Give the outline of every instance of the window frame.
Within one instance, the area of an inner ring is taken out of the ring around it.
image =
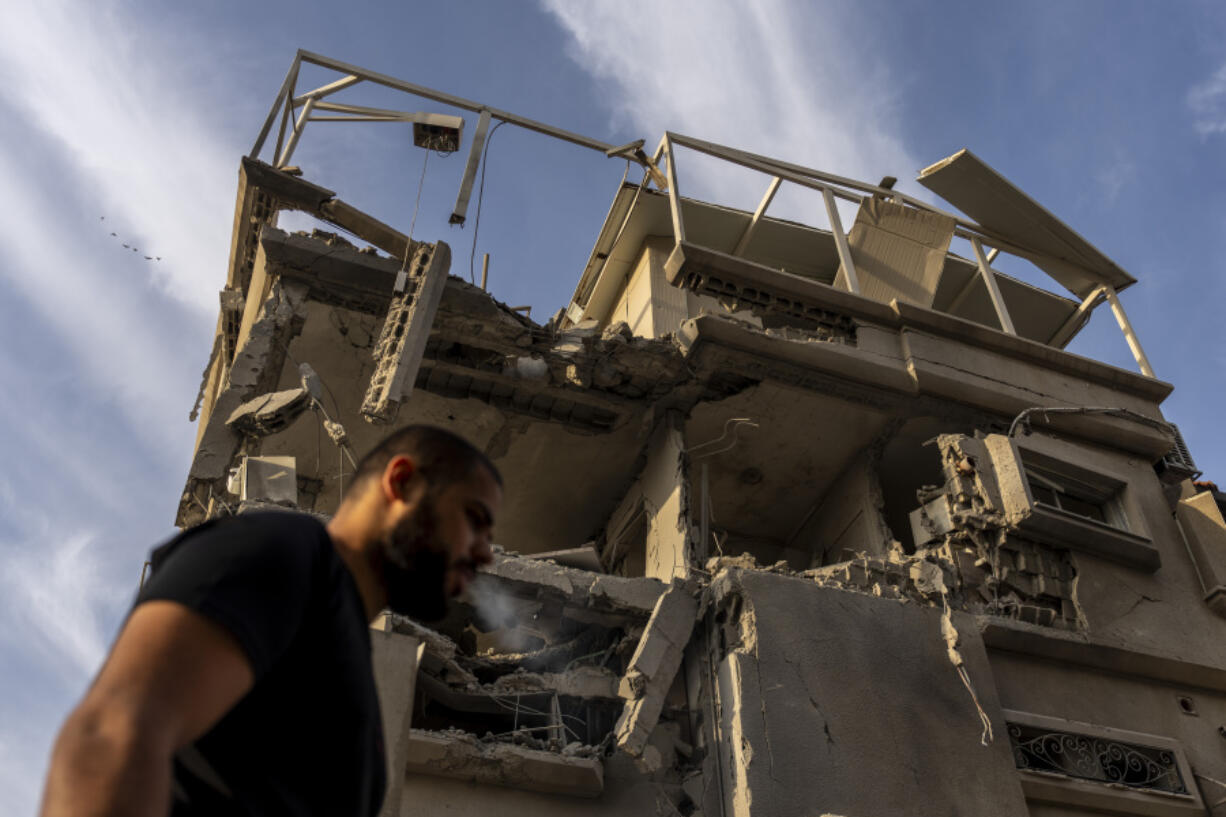
[[[1163,817],[1188,817],[1205,815],[1206,811],[1195,776],[1181,743],[1172,738],[1010,709],[1002,709],[1004,722],[1059,732],[1072,733],[1119,743],[1139,745],[1169,752],[1173,756],[1188,793],[1182,794],[1069,777],[1055,772],[1024,769],[1017,769],[1024,794],[1028,801],[1048,803],[1065,807],[1101,810],[1109,813]]]
[[[1071,462],[1071,457],[1058,457],[1017,439],[999,435],[991,435],[985,439],[999,485],[1002,509],[1009,525],[1021,535],[1041,543],[1087,553],[1149,572],[1155,571],[1162,565],[1159,553],[1146,531],[1138,509],[1132,506],[1128,479]],[[1029,480],[1036,474],[1048,478],[1063,479],[1082,488],[1080,492],[1101,496],[1105,522],[1036,499]]]

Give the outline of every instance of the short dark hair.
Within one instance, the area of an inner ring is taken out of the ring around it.
[[[502,479],[498,469],[486,455],[466,439],[450,431],[430,425],[409,425],[390,434],[365,455],[358,463],[353,478],[345,492],[346,497],[360,488],[371,479],[378,479],[394,456],[405,455],[413,460],[419,473],[425,478],[431,491],[437,491],[455,482],[467,479],[477,468],[484,467],[501,488]]]

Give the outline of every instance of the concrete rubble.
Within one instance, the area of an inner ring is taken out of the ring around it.
[[[248,157],[242,161],[229,272],[219,300],[218,330],[200,388],[198,440],[175,522],[184,527],[227,513],[274,508],[330,516],[352,477],[354,462],[393,426],[433,423],[465,434],[499,467],[507,487],[494,559],[442,621],[424,623],[388,614],[373,625],[394,785],[388,808],[540,815],[582,808],[610,816],[742,817],[813,814],[1226,814],[1226,806],[1203,799],[1196,781],[1225,780],[1218,727],[1226,723],[1226,500],[1199,475],[1160,407],[1171,384],[1063,351],[1107,285],[1122,289],[1135,280],[971,154],[963,152],[926,171],[931,183],[993,222],[990,232],[869,184],[849,235],[686,198],[686,236],[676,236],[667,190],[623,183],[573,295],[552,319],[540,324],[451,273],[448,245],[411,239],[310,181]],[[1025,285],[956,250],[970,237],[1048,269],[1076,298]],[[1052,759],[1042,741],[1104,742],[1154,773],[1145,779],[1094,758],[1088,772]],[[232,473],[285,462],[283,492],[235,494]],[[321,228],[291,234],[274,226],[281,210],[306,212]]]
[[[625,674],[620,681],[618,693],[627,703],[614,729],[617,748],[635,756],[641,755],[659,718],[666,696],[674,681],[695,623],[698,607],[691,590],[676,582],[658,600]]]

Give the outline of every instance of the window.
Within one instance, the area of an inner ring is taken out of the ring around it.
[[[1020,440],[1002,435],[989,435],[984,439],[999,486],[999,502],[1009,527],[1024,538],[1047,545],[1087,553],[1151,572],[1158,569],[1161,563],[1158,551],[1147,536],[1135,500],[1130,498],[1130,488],[1123,475],[1089,468],[1081,463],[1110,462],[1105,459],[1095,460],[1074,444],[1049,440]]]
[[[1029,801],[1054,804],[1068,808],[1125,815],[1159,815],[1196,817],[1205,813],[1205,806],[1193,781],[1194,775],[1180,742],[1166,737],[1006,709],[1002,710],[1014,761],[1020,775],[1024,794]]]
[[[1028,486],[1035,502],[1107,525],[1125,530],[1129,527],[1119,501],[1120,490],[1114,485],[1101,480],[1091,482],[1035,464],[1023,451],[1022,458]]]

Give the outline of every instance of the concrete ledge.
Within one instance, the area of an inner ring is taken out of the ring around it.
[[[506,744],[485,744],[470,736],[411,729],[406,754],[406,773],[438,776],[484,784],[510,787],[531,791],[595,798],[603,792],[603,764],[598,758],[568,756]]]
[[[665,263],[665,274],[670,284],[708,294],[715,294],[698,280],[710,277],[733,283],[739,289],[754,293],[766,293],[777,304],[775,308],[785,312],[788,305],[805,310],[816,309],[862,318],[889,325],[897,323],[895,312],[886,304],[841,290],[816,280],[788,273],[757,263],[688,242],[679,242]]]
[[[987,349],[1017,358],[1027,358],[1048,368],[1059,371],[1125,392],[1158,404],[1174,390],[1172,384],[1065,351],[1030,339],[1004,333],[986,326],[941,312],[894,300],[891,305],[902,325],[930,331],[948,337],[959,338],[979,348]]]
[[[1226,693],[1226,670],[1173,657],[1139,651],[1123,646],[1094,640],[1087,636],[1006,620],[991,616],[978,616],[978,623],[985,645],[991,650],[1012,652],[1087,667],[1093,669]]]
[[[773,358],[812,370],[901,393],[916,394],[916,382],[905,368],[902,360],[834,341],[797,341],[768,335],[762,331],[742,326],[734,321],[712,316],[703,316],[683,322],[678,336],[689,355],[696,354],[705,341],[766,358]]]
[[[1161,567],[1160,553],[1149,538],[1042,504],[1037,502],[1032,508],[1030,515],[1018,525],[1018,529],[1046,543],[1092,554],[1140,570],[1152,573]]]

